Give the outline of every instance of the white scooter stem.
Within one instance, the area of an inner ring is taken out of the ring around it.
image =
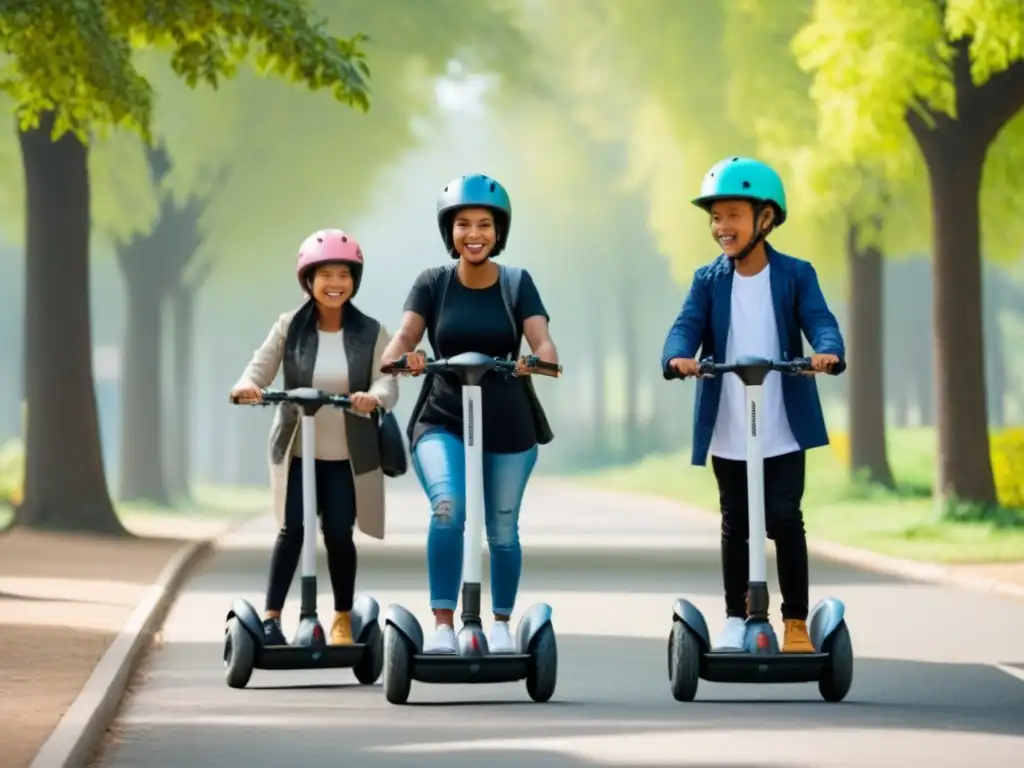
[[[749,581],[766,583],[766,529],[763,454],[758,422],[761,408],[763,385],[748,385],[746,389],[748,424],[746,446],[746,463],[748,514]]]
[[[310,416],[303,413],[301,423],[301,454],[303,517],[303,542],[301,558],[301,577],[306,578],[316,577],[316,543],[317,503],[315,464],[315,416]]]
[[[480,418],[482,411],[482,388],[478,385],[462,385],[465,465],[465,493],[466,515],[464,540],[463,583],[480,584],[482,571],[482,541],[484,529],[485,507],[483,480],[483,450]]]

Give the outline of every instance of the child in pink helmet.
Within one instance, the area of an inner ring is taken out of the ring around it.
[[[379,406],[391,411],[399,398],[395,378],[380,374],[377,362],[391,339],[381,323],[358,310],[351,302],[359,288],[365,261],[358,241],[340,229],[327,229],[314,232],[300,246],[296,268],[299,284],[308,297],[301,307],[281,315],[232,390],[232,397],[243,403],[260,402],[262,388],[268,387],[282,368],[284,389],[311,386],[334,394],[350,394],[354,410],[368,414]],[[384,492],[378,430],[374,421],[325,407],[316,414],[316,485],[335,606],[331,644],[352,644],[350,613],[355,591],[356,559],[353,531],[355,524],[366,534],[381,540],[384,536]],[[277,408],[270,436],[271,483],[280,527],[273,553],[265,607],[264,635],[266,644],[286,644],[279,618],[300,557],[303,538],[300,420],[297,409]]]

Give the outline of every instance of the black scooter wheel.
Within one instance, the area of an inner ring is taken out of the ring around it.
[[[362,657],[353,669],[354,676],[362,685],[372,685],[380,678],[384,664],[384,656],[383,637],[379,625],[375,622],[370,629],[365,639],[365,649]]]
[[[225,626],[224,651],[223,656],[225,668],[225,679],[229,687],[237,689],[245,688],[251,677],[255,663],[256,645],[255,640],[236,617],[231,617]]]
[[[696,636],[684,623],[675,619],[668,643],[668,673],[672,695],[675,700],[681,702],[692,702],[695,698],[699,683],[700,658],[702,652],[701,645]]]
[[[845,622],[841,622],[824,643],[823,651],[828,654],[819,681],[819,690],[824,700],[833,703],[843,701],[852,686],[854,666],[854,655],[851,638]]]
[[[557,680],[558,659],[556,637],[552,624],[548,621],[531,640],[528,651],[530,658],[528,662],[526,682],[527,691],[533,702],[544,703],[551,699],[555,691]]]
[[[387,624],[383,632],[384,660],[384,690],[386,699],[389,703],[398,705],[406,703],[410,693],[412,680],[411,675],[412,658],[414,654],[414,649],[406,637],[394,626]]]

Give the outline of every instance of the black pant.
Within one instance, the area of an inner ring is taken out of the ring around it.
[[[350,611],[353,603],[357,562],[353,531],[356,515],[355,488],[349,461],[315,461],[317,499],[336,611]],[[269,611],[281,611],[299,562],[304,537],[301,459],[293,458],[289,466],[284,515],[284,524],[277,537],[271,561],[271,568],[265,608]]]
[[[775,542],[779,584],[783,600],[780,610],[784,619],[806,620],[808,614],[809,586],[807,544],[801,508],[805,480],[806,455],[804,451],[798,451],[764,460],[765,508],[767,536]],[[722,515],[721,550],[727,617],[746,617],[746,597],[749,575],[748,543],[749,531],[746,462],[712,457],[712,464],[718,485]]]

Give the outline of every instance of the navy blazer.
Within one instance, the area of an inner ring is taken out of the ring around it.
[[[766,244],[772,293],[782,360],[805,356],[801,331],[808,338],[815,353],[836,355],[845,359],[845,344],[838,324],[823,295],[815,269],[809,262],[780,253]],[[731,312],[731,292],[735,265],[725,256],[721,255],[714,261],[697,269],[682,308],[668,333],[663,349],[662,368],[666,378],[670,377],[668,365],[673,358],[696,359],[699,349],[702,357],[712,357],[715,362],[724,363]],[[784,405],[794,437],[803,450],[828,445],[828,437],[815,379],[809,376],[783,376],[782,383]],[[721,377],[698,380],[694,414],[694,435],[691,460],[694,465],[705,465],[717,416],[721,392]]]

